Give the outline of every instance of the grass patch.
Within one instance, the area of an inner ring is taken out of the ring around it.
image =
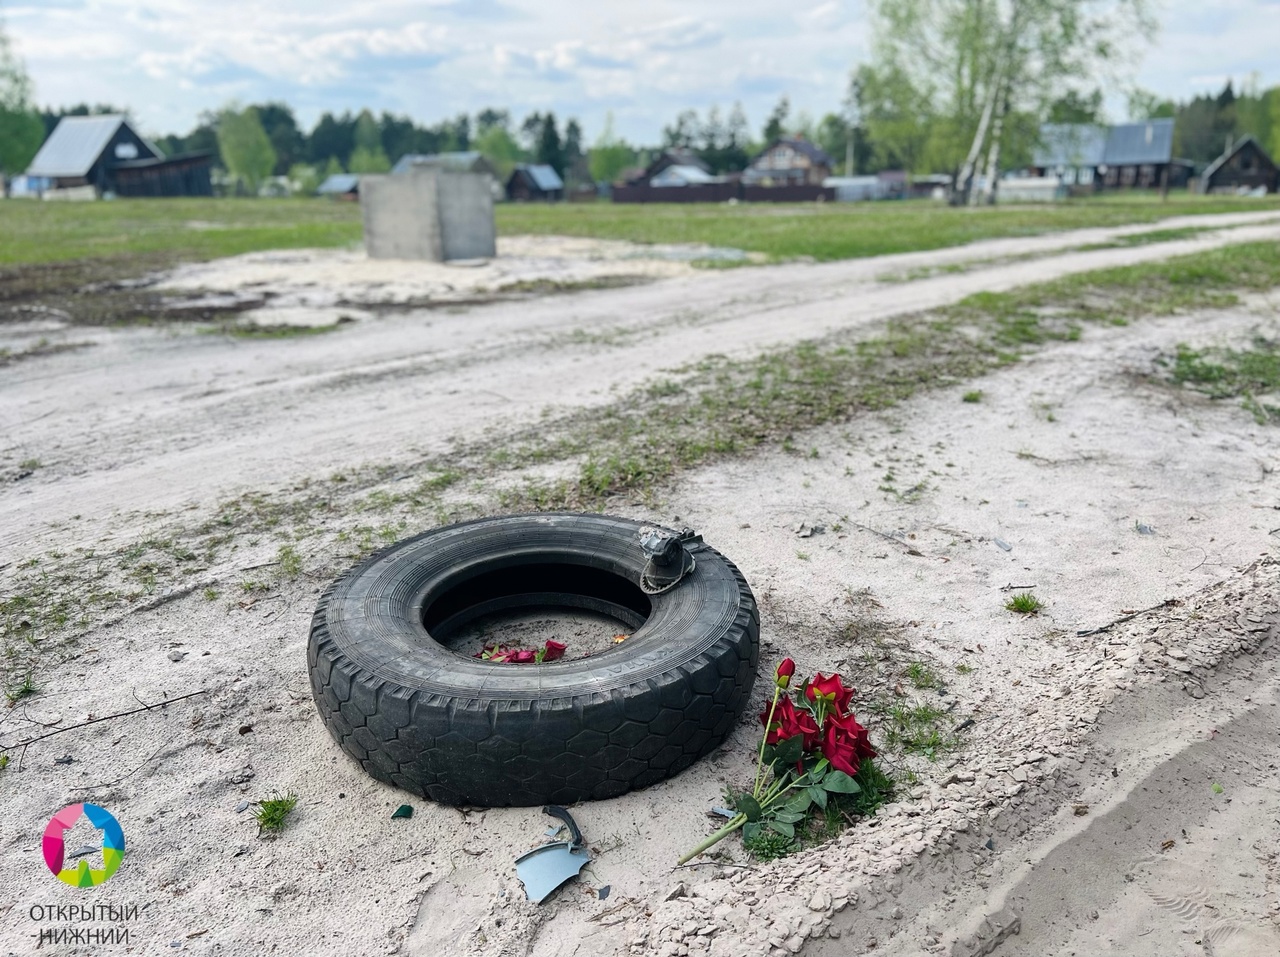
[[[920,662],[912,662],[907,669],[907,678],[915,688],[923,690],[937,688],[941,683],[938,675],[927,666]]]
[[[979,403],[983,400],[984,394],[982,390],[974,390],[963,393],[962,402],[974,404]]]
[[[11,707],[23,700],[38,694],[40,689],[35,683],[32,672],[28,671],[20,682],[5,691],[5,696]]]
[[[53,343],[46,338],[42,338],[29,348],[14,351],[8,348],[0,348],[0,368],[23,361],[89,347],[93,343],[83,342],[75,342]]]
[[[1024,615],[1036,615],[1044,606],[1042,602],[1030,592],[1023,592],[1014,595],[1007,600],[1004,606],[1007,610]]]
[[[1108,241],[1078,247],[1079,251],[1091,251],[1095,250],[1137,247],[1156,243],[1167,242],[1190,238],[1213,230],[1206,227],[1189,226],[1180,228],[1160,229],[1124,235]]]
[[[959,742],[955,735],[944,729],[949,717],[946,712],[931,704],[907,704],[899,703],[890,706],[884,716],[881,729],[886,747],[910,755],[918,755],[932,761],[958,746]]]
[[[1240,291],[1260,292],[1280,285],[1280,243],[1262,242],[1235,245],[1159,262],[1094,271],[1003,292],[973,294],[943,312],[954,321],[993,325],[996,343],[1016,349],[1057,340],[1078,339],[1082,323],[1123,324],[1142,317],[1159,316],[1196,309],[1222,308],[1238,304]]]
[[[158,254],[169,260],[200,260],[273,249],[349,246],[361,242],[362,230],[358,205],[320,200],[214,199],[187,198],[162,201],[120,199],[110,202],[65,204],[61,203],[15,202],[0,203],[0,264],[47,263],[78,259],[122,259],[139,255]]]
[[[887,203],[717,204],[505,204],[496,209],[499,234],[545,234],[628,240],[641,243],[700,243],[757,252],[776,260],[804,257],[827,261],[955,246],[983,239],[1038,235],[1062,230],[1152,222],[1173,215],[1280,209],[1278,200],[1186,195],[1171,196],[1167,203],[1151,202],[1141,197],[1105,202],[1087,199],[1046,206],[955,208],[925,200]]]
[[[295,809],[298,801],[297,795],[292,792],[284,796],[266,799],[259,802],[255,811],[255,818],[258,824],[260,836],[275,836],[282,831],[289,816]]]
[[[302,560],[294,545],[283,545],[278,549],[277,560],[282,574],[290,580],[296,580],[302,572]]]
[[[1183,344],[1178,345],[1174,356],[1157,360],[1173,382],[1216,400],[1238,398],[1260,425],[1280,421],[1280,371],[1280,343],[1256,336],[1248,349],[1215,348],[1195,350]]]

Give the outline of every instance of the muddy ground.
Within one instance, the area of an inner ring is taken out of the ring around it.
[[[541,421],[605,407],[708,355],[739,356],[948,304],[965,295],[1112,265],[1147,261],[1280,234],[1275,215],[1195,219],[1207,232],[1172,242],[1084,250],[1141,229],[1097,230],[856,262],[701,271],[679,266],[643,285],[426,309],[417,293],[340,325],[331,316],[356,261],[309,253],[306,290],[242,258],[146,279],[149,296],[214,296],[288,310],[287,327],[310,307],[321,333],[262,339],[174,324],[113,328],[50,313],[3,329],[13,361],[0,378],[0,557],[10,682],[30,671],[38,690],[4,714],[6,818],[0,831],[5,950],[31,949],[34,904],[80,901],[43,869],[38,836],[53,810],[82,799],[115,811],[130,842],[124,869],[92,899],[143,908],[132,928],[138,952],[542,954],[987,953],[1276,953],[1280,903],[1274,835],[1274,731],[1280,442],[1243,408],[1170,388],[1156,366],[1179,343],[1206,346],[1280,334],[1277,295],[1250,296],[1237,307],[1094,329],[998,371],[686,473],[646,493],[608,502],[611,511],[695,528],[741,567],[761,602],[766,668],[790,654],[804,671],[839,669],[855,681],[875,737],[895,703],[932,709],[955,740],[938,754],[885,754],[901,785],[895,802],[828,845],[760,865],[729,840],[720,859],[677,871],[673,861],[708,832],[723,787],[749,776],[755,732],[749,715],[717,755],[651,790],[575,809],[597,857],[581,882],[541,909],[525,902],[510,862],[546,829],[536,809],[454,810],[417,802],[410,821],[389,819],[406,797],[369,779],[328,740],[309,697],[304,653],[309,615],[321,586],[371,547],[444,520],[501,508],[505,487],[563,466],[527,462],[497,480],[469,468],[478,447],[498,451]],[[292,790],[300,806],[280,839],[261,841],[244,803]],[[30,736],[195,691],[203,696],[12,748]],[[1047,605],[1026,619],[1003,609],[1010,591],[1026,588]]]

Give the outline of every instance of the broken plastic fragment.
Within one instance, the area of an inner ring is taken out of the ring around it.
[[[412,805],[403,804],[396,809],[391,816],[391,819],[408,819],[412,817],[413,811]]]

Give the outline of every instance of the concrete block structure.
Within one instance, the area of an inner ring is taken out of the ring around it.
[[[370,258],[442,261],[462,259],[490,258],[496,255],[496,232],[492,194],[488,175],[483,173],[454,171],[429,167],[415,166],[399,174],[361,177],[360,200],[363,217],[366,249]]]

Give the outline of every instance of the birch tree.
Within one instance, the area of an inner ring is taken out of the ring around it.
[[[1145,0],[868,0],[873,19],[877,70],[898,69],[927,94],[936,112],[950,117],[961,143],[967,143],[953,188],[952,203],[961,204],[974,199],[974,182],[986,152],[987,183],[994,188],[1008,114],[1018,109],[1043,117],[1050,103],[1076,84],[1123,72],[1133,61],[1137,45],[1151,36],[1155,28]]]

